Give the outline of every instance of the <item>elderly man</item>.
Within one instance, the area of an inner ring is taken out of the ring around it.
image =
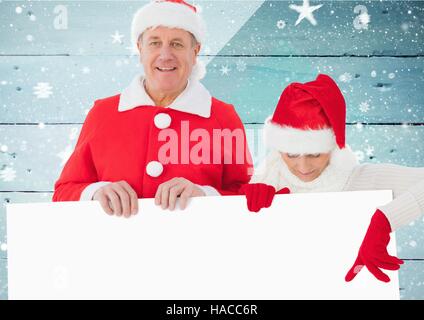
[[[178,196],[184,209],[189,197],[236,194],[240,186],[248,182],[252,165],[243,126],[233,107],[211,96],[209,92],[200,82],[202,68],[197,59],[204,36],[203,22],[196,8],[183,1],[171,0],[152,2],[144,6],[135,14],[132,24],[132,37],[139,53],[145,75],[136,77],[121,94],[96,101],[86,118],[74,151],[55,184],[54,201],[98,200],[106,213],[128,217],[138,212],[138,198],[155,198],[155,203],[163,208],[174,209]]]

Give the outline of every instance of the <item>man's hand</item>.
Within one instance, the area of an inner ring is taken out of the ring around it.
[[[383,211],[377,210],[374,214],[360,248],[355,262],[345,277],[346,282],[352,281],[364,266],[379,280],[385,282],[389,282],[390,278],[379,269],[394,270],[398,270],[403,261],[394,256],[390,256],[387,251],[387,246],[390,240],[391,226]]]
[[[155,205],[161,205],[162,209],[167,209],[174,210],[176,205],[177,198],[180,197],[180,208],[185,209],[189,198],[194,197],[205,196],[204,191],[195,184],[188,180],[184,178],[174,178],[170,180],[161,184],[158,188],[155,197]]]
[[[131,186],[125,181],[118,181],[120,182],[111,183],[102,187],[94,193],[93,200],[99,201],[103,209],[106,213],[110,215],[123,216],[127,218],[138,213],[138,199],[137,194]]]

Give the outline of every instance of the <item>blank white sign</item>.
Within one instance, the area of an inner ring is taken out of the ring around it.
[[[392,197],[391,191],[367,191],[361,192],[280,195],[274,199],[273,206],[258,213],[247,212],[245,197],[238,196],[194,198],[185,211],[165,211],[154,205],[153,199],[139,199],[139,215],[128,219],[109,216],[103,212],[98,202],[79,202],[12,204],[7,206],[9,299],[227,299],[399,299],[398,272],[386,271],[392,282],[384,283],[377,280],[364,268],[351,283],[346,283],[344,277],[354,261],[371,217],[377,206],[389,202]],[[394,236],[389,245],[389,254],[396,255]]]

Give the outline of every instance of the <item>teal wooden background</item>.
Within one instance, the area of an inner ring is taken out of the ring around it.
[[[235,105],[246,126],[250,145],[256,164],[265,154],[260,134],[263,121],[273,110],[283,88],[290,82],[312,80],[318,72],[328,73],[337,81],[344,93],[348,104],[348,141],[363,162],[390,162],[410,166],[424,166],[424,1],[311,1],[311,5],[324,4],[313,13],[318,23],[315,27],[306,19],[294,26],[299,14],[289,8],[290,4],[302,5],[302,0],[291,1],[194,1],[202,10],[208,26],[207,42],[201,51],[201,59],[207,63],[208,74],[203,82],[216,97]],[[96,99],[116,94],[141,70],[136,57],[129,50],[131,14],[147,1],[0,1],[0,198],[3,204],[0,208],[0,299],[7,299],[7,241],[5,203],[51,201],[53,185],[73,148],[86,114]],[[407,261],[400,271],[401,295],[402,299],[424,299],[424,217],[397,232],[398,255]],[[370,19],[366,29],[356,29],[359,13],[353,10],[358,5],[366,6]],[[67,13],[67,28],[57,28],[58,18],[65,8]],[[40,82],[44,87],[45,99],[36,94]],[[116,32],[123,36],[119,42],[111,37]]]

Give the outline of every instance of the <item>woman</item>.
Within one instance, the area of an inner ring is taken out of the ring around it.
[[[249,210],[257,212],[262,208],[270,206],[275,193],[302,192],[322,192],[393,189],[394,201],[376,209],[354,264],[346,276],[346,281],[351,281],[361,269],[365,265],[377,279],[387,282],[391,279],[379,269],[398,270],[403,261],[388,254],[387,249],[391,232],[419,217],[424,212],[424,168],[411,168],[388,164],[359,164],[350,148],[345,143],[345,129],[346,107],[342,93],[335,82],[328,75],[319,75],[316,80],[306,83],[292,83],[283,91],[273,116],[265,122],[265,141],[271,151],[261,168],[252,178],[249,184],[243,186],[241,190],[246,196]]]

